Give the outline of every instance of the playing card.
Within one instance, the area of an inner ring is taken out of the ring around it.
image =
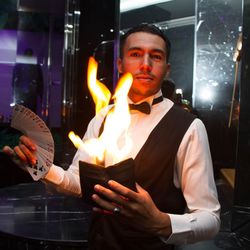
[[[35,181],[36,181],[43,177],[47,172],[49,168],[45,166],[44,158],[43,160],[38,154],[37,157],[37,161],[35,165],[26,165],[25,167],[26,169],[30,174]]]
[[[37,148],[36,153],[37,161],[35,165],[31,165],[27,164],[25,167],[30,174],[34,180],[38,180],[47,174],[50,168],[53,163],[54,157],[54,141],[51,133],[49,129],[43,120],[33,112],[29,109],[21,105],[15,105],[13,109],[11,124],[11,128],[12,127],[20,131],[27,136],[35,143]]]
[[[34,113],[29,109],[21,105],[15,105],[13,110],[11,126],[12,126],[21,131],[29,131],[33,130],[41,132],[46,132],[50,133],[50,131],[42,119]]]

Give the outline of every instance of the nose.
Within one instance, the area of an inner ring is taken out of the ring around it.
[[[151,60],[149,56],[150,55],[145,54],[142,58],[141,66],[141,70],[144,72],[144,71],[148,72],[152,70],[152,65]]]

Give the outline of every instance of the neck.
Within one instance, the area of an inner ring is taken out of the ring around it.
[[[129,99],[134,103],[137,103],[143,100],[145,100],[145,99],[155,95],[155,94],[148,96],[140,96],[129,94],[128,95]]]
[[[130,100],[134,103],[137,103],[147,98],[155,96],[158,92],[155,93],[149,96],[140,96],[134,95],[130,93],[128,93],[128,96]]]
[[[128,95],[129,99],[134,103],[140,102],[142,100],[146,98],[135,98],[132,96]]]

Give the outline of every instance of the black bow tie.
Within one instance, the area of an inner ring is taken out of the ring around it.
[[[137,110],[141,112],[146,114],[150,114],[151,110],[151,107],[149,103],[147,102],[143,102],[139,104],[129,104],[130,110]],[[156,104],[162,101],[163,101],[163,97],[161,96],[159,97],[154,99],[152,105]]]

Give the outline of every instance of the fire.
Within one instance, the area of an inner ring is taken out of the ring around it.
[[[89,160],[90,162],[88,163],[100,164],[98,165],[103,165],[104,159],[104,155],[105,149],[102,143],[100,143],[99,139],[93,138],[89,140],[83,142],[79,136],[77,135],[72,131],[70,131],[68,136],[73,143],[75,147],[88,153],[89,157],[90,156]]]
[[[109,111],[106,118],[103,132],[99,138],[93,138],[84,142],[76,135],[72,132],[69,133],[69,137],[76,147],[88,153],[91,157],[93,163],[105,166],[105,161],[107,161],[111,164],[119,163],[129,151],[132,144],[127,132],[127,130],[130,124],[130,119],[129,106],[127,100],[128,92],[132,84],[133,79],[131,73],[125,73],[119,80],[114,94],[112,98],[114,99],[114,108]],[[88,70],[88,85],[94,101],[96,105],[96,112],[100,112],[100,109],[108,105],[111,95],[106,86],[101,83],[96,79],[97,71],[97,62],[91,57],[89,61]]]
[[[106,86],[96,79],[97,75],[98,64],[97,63],[93,57],[90,57],[88,65],[88,87],[89,89],[96,106],[96,114],[104,107],[108,105],[110,100],[111,94],[109,90]]]

